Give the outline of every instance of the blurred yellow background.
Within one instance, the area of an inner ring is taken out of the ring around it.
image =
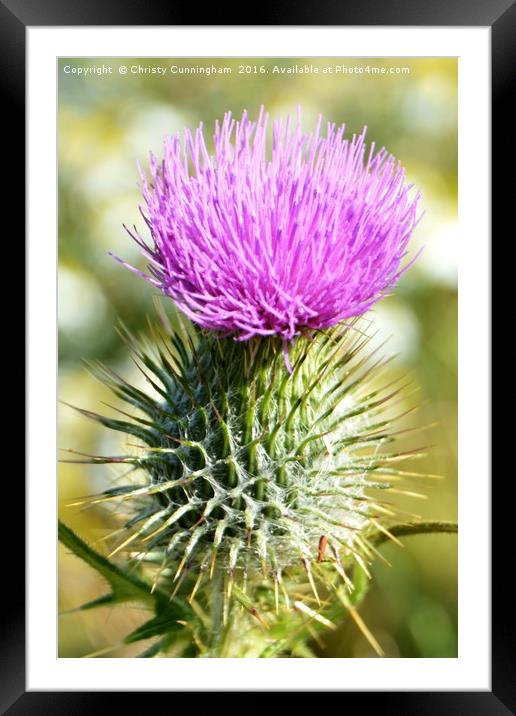
[[[457,183],[457,60],[400,58],[378,59],[200,59],[96,58],[92,60],[62,59],[59,63],[58,151],[59,171],[59,399],[96,412],[110,411],[101,401],[116,404],[106,389],[87,373],[83,360],[100,359],[131,380],[139,380],[114,327],[119,317],[134,331],[145,330],[146,316],[153,316],[154,289],[107,256],[109,250],[141,268],[145,264],[121,224],[136,224],[146,237],[139,210],[137,160],[145,166],[149,150],[160,156],[163,136],[203,122],[209,137],[214,121],[230,109],[237,116],[246,108],[253,117],[263,103],[273,118],[302,108],[304,129],[311,130],[319,113],[336,124],[347,123],[347,136],[368,126],[368,140],[391,151],[405,166],[410,181],[422,189],[424,215],[410,243],[413,252],[424,246],[420,259],[403,277],[394,293],[380,303],[369,316],[379,331],[378,341],[391,337],[383,352],[397,354],[392,373],[406,372],[420,390],[409,399],[421,408],[411,424],[435,426],[405,440],[407,446],[433,445],[416,467],[419,471],[444,475],[443,481],[420,481],[427,500],[401,499],[401,507],[432,519],[457,519],[457,278],[456,253]],[[377,560],[373,569],[375,580],[360,613],[390,657],[453,657],[457,655],[457,538],[451,535],[407,537],[404,550],[391,544],[382,549],[392,568]],[[72,611],[60,616],[59,655],[65,658],[85,655],[130,656],[144,648],[113,647],[146,616],[136,609],[117,607],[79,613]],[[113,466],[59,465],[59,517],[100,551],[105,551],[102,539],[110,527],[109,513],[95,507],[84,510],[67,504],[75,498],[106,488],[113,476]],[[101,454],[120,452],[122,436],[110,433],[61,404],[59,411],[59,447]],[[107,588],[92,570],[60,547],[60,607],[64,612],[104,593]],[[367,657],[375,655],[351,622],[332,634],[317,650],[324,657]],[[231,67],[232,74],[120,74],[119,67],[140,64],[147,67],[194,66]],[[306,64],[321,68],[339,64],[355,70],[349,74],[272,74],[272,68]],[[112,67],[112,74],[78,75],[67,70],[103,65]],[[241,65],[264,66],[268,74],[237,74]]]

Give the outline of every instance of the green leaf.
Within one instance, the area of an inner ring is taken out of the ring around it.
[[[156,598],[150,592],[150,587],[144,582],[115,565],[94,550],[82,540],[66,525],[59,521],[58,528],[58,539],[75,554],[102,575],[112,588],[112,602],[119,602],[137,600],[152,604]],[[94,600],[100,604],[107,602],[107,595],[99,600]],[[90,601],[89,606],[95,606]]]
[[[108,605],[112,605],[116,603],[117,599],[115,598],[113,593],[109,593],[82,605],[78,609],[82,611]]]
[[[178,623],[179,610],[174,606],[165,613],[159,615],[147,621],[124,638],[124,642],[129,644],[141,640],[182,630],[185,625]]]
[[[151,593],[151,586],[142,580],[122,569],[95,551],[82,540],[69,528],[59,521],[58,530],[59,540],[77,556],[83,560],[98,572],[111,586],[112,594],[105,595],[82,606],[81,609],[88,609],[109,604],[131,601],[139,601],[152,607],[162,624],[167,620],[172,623],[180,620],[192,622],[198,620],[194,612],[188,605],[177,599],[169,599],[168,595],[158,590]]]
[[[124,638],[124,642],[128,644],[162,635],[162,639],[141,654],[142,657],[151,657],[164,650],[174,641],[176,634],[184,629],[187,624],[193,627],[198,622],[198,618],[189,606],[177,599],[171,599],[159,590],[152,592],[150,585],[115,565],[90,547],[63,523],[59,522],[58,532],[59,540],[77,556],[82,559],[99,573],[108,582],[112,589],[112,593],[104,595],[78,608],[82,610],[129,601],[140,601],[152,608],[155,615]]]

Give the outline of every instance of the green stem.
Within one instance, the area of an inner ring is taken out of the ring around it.
[[[399,523],[392,525],[387,528],[389,534],[396,538],[421,534],[433,534],[458,533],[458,527],[457,523],[449,521],[425,521],[416,523]],[[355,589],[350,598],[352,605],[357,606],[362,602],[369,588],[369,581],[366,577],[364,572],[360,566],[356,564],[354,570],[354,576],[353,578]],[[376,547],[380,546],[384,543],[390,541],[390,537],[384,532],[377,530],[369,536],[368,541]]]
[[[458,526],[456,522],[446,521],[424,521],[413,523],[399,523],[388,527],[388,532],[395,537],[401,537],[422,534],[458,533]],[[369,538],[375,546],[381,545],[383,543],[389,541],[389,536],[380,530],[376,530]]]

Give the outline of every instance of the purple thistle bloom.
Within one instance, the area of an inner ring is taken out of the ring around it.
[[[279,335],[285,342],[308,330],[325,328],[365,312],[398,280],[407,243],[415,225],[418,196],[411,198],[403,167],[384,148],[375,153],[374,142],[366,151],[365,132],[344,140],[344,128],[329,124],[324,135],[320,116],[313,134],[302,133],[300,119],[273,122],[271,151],[267,153],[267,116],[262,107],[256,124],[250,121],[245,111],[238,122],[227,112],[222,123],[215,125],[213,157],[207,151],[201,124],[194,134],[189,130],[165,139],[163,162],[150,155],[151,182],[142,172],[144,198],[147,206],[144,216],[152,234],[153,246],[148,246],[138,234],[131,234],[149,260],[150,282],[175,301],[180,310],[201,326],[243,340],[256,336]]]

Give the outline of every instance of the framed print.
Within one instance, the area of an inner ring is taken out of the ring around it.
[[[495,157],[508,120],[491,102],[505,99],[514,58],[514,7],[459,9],[373,8],[366,24],[358,11],[307,11],[302,21],[277,15],[268,25],[189,25],[187,15],[160,19],[152,2],[121,25],[113,3],[110,8],[42,9],[7,2],[5,6],[5,94],[16,108],[26,99],[27,177],[27,358],[26,619],[23,631],[23,599],[5,628],[5,712],[90,710],[102,691],[346,691],[346,698],[377,700],[388,713],[508,713],[516,705],[511,685],[510,616],[502,590],[491,593],[491,568],[496,576],[505,502],[491,486],[490,403],[490,224],[491,130]],[[508,188],[495,181],[494,216]],[[23,79],[22,45],[26,46],[26,83]]]

